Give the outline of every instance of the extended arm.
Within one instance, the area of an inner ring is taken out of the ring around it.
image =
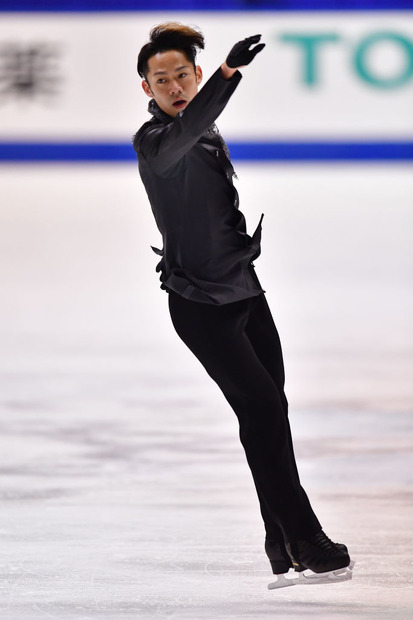
[[[169,125],[158,125],[147,128],[139,138],[138,153],[145,158],[156,173],[162,176],[167,175],[176,164],[196,143],[199,139],[222,112],[242,77],[238,71],[238,67],[247,65],[251,62],[257,53],[263,49],[264,44],[257,45],[249,50],[250,46],[258,42],[261,35],[254,35],[238,43],[233,47],[226,60],[189,104],[182,116],[178,116]]]

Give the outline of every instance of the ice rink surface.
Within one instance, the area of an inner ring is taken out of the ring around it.
[[[360,165],[237,165],[241,205],[251,231],[264,211],[263,254],[255,263],[283,342],[291,420],[302,482],[328,535],[347,544],[356,563],[352,582],[268,591],[267,584],[273,580],[263,549],[263,531],[253,484],[238,438],[237,421],[222,396],[173,331],[154,269],[157,259],[148,246],[161,243],[134,165],[4,166],[0,169],[1,392],[0,487],[1,496],[0,617],[5,620],[107,620],[172,618],[194,620],[258,619],[409,620],[413,617],[413,260],[413,167],[409,165]]]

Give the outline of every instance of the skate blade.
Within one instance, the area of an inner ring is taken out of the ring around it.
[[[278,589],[296,585],[328,584],[342,582],[352,579],[352,572],[355,562],[351,561],[348,567],[343,568],[323,573],[315,573],[309,569],[298,573],[291,568],[288,573],[277,575],[277,581],[269,584],[267,589]]]

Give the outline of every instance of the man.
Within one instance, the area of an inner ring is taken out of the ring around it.
[[[260,253],[261,220],[253,236],[247,235],[244,217],[238,208],[238,196],[232,181],[234,173],[227,148],[214,123],[230,99],[242,77],[238,68],[249,64],[265,46],[256,35],[239,42],[231,50],[227,58],[198,93],[203,71],[195,64],[197,50],[205,48],[202,33],[181,24],[167,23],[152,28],[149,42],[139,52],[138,67],[144,92],[150,97],[149,110],[153,117],[135,134],[133,143],[139,162],[139,168],[163,242],[163,250],[153,250],[163,257],[157,268],[164,289],[168,292],[171,318],[177,333],[196,356],[221,389],[239,419],[241,441],[254,479],[266,532],[265,549],[277,578],[276,587],[304,581],[314,583],[338,581],[351,578],[350,558],[346,547],[332,542],[324,533],[300,483],[295,461],[288,418],[288,404],[284,392],[284,372],[282,352],[278,334],[252,262]],[[287,581],[284,576],[293,566],[296,577]]]

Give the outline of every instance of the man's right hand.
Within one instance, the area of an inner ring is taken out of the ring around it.
[[[257,54],[266,46],[263,42],[249,50],[250,46],[259,42],[261,38],[260,34],[248,37],[241,41],[235,44],[228,55],[225,63],[230,69],[234,69],[240,67],[250,64]]]

